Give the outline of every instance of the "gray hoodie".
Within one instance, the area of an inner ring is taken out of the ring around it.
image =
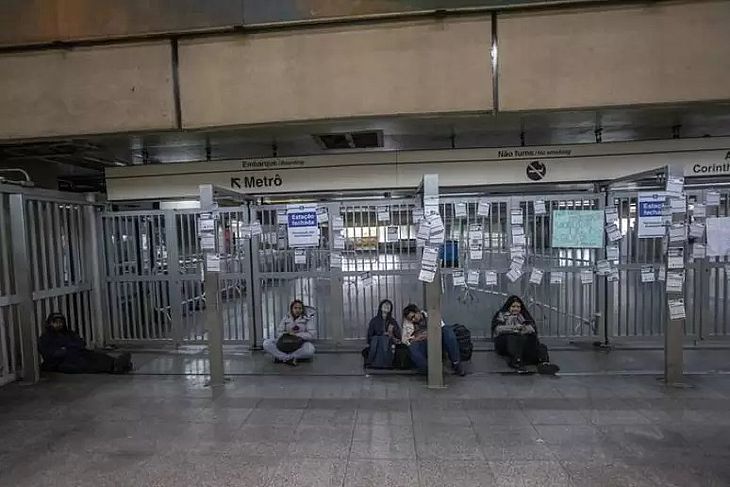
[[[276,332],[277,340],[283,333],[289,333],[294,334],[306,341],[316,338],[317,331],[316,322],[316,312],[313,308],[306,306],[302,314],[296,319],[289,313],[283,318],[277,327]]]

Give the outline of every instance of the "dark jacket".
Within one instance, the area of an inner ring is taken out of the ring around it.
[[[393,305],[389,300],[383,300],[379,305],[377,314],[370,320],[367,335],[367,342],[370,343],[373,336],[379,336],[384,335],[391,324],[393,325],[393,332],[394,338],[401,340],[401,328],[395,319],[392,315]],[[391,312],[388,313],[386,317],[382,317],[382,308],[385,303],[389,303],[391,306]]]
[[[60,315],[54,314],[48,317],[45,328],[38,340],[38,349],[43,359],[43,368],[46,370],[55,370],[66,360],[73,360],[74,356],[79,355],[86,347],[84,340],[74,331],[69,329],[65,323],[65,318],[61,317],[64,322],[64,326],[58,330],[52,327],[51,322]]]
[[[512,324],[507,322],[513,317],[510,316],[509,309],[513,302],[518,301],[521,305],[522,309],[520,315],[518,316],[520,324],[527,325],[532,325],[536,333],[535,323],[524,303],[518,296],[513,295],[508,298],[500,309],[494,314],[491,325],[491,331],[493,337],[500,334],[497,328],[500,327],[510,326]]]

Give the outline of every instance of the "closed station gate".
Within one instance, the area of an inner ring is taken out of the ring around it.
[[[446,231],[442,267],[442,314],[447,322],[467,325],[476,339],[490,339],[492,315],[511,293],[524,297],[543,337],[637,338],[662,336],[666,313],[664,282],[641,283],[641,265],[663,263],[662,239],[638,239],[636,222],[637,192],[581,192],[570,194],[470,197],[442,197],[439,204]],[[391,299],[397,312],[410,302],[423,304],[423,288],[417,277],[420,264],[416,241],[418,202],[413,199],[326,202],[320,205],[320,244],[298,251],[287,246],[286,205],[249,205],[220,209],[221,299],[225,343],[259,346],[263,340],[273,336],[292,299],[301,299],[317,313],[317,339],[334,344],[360,343],[381,299]],[[202,281],[203,257],[196,234],[199,209],[140,212],[108,212],[103,215],[106,286],[110,341],[122,343],[202,343],[207,339],[204,325],[205,287]],[[619,281],[611,282],[598,274],[587,284],[581,278],[581,270],[594,269],[599,260],[605,258],[604,249],[572,249],[551,247],[552,210],[602,210],[607,204],[617,206],[623,237],[620,244]],[[686,298],[688,312],[686,335],[697,339],[726,336],[730,333],[725,260],[714,258],[688,264]],[[526,248],[525,275],[514,284],[506,277],[511,251],[510,213],[517,208],[523,211]],[[454,288],[450,274],[455,269],[480,270],[479,284]],[[484,234],[482,259],[470,260],[468,232],[476,223]],[[720,206],[709,211],[708,216],[728,215],[728,191],[723,191]],[[544,270],[541,284],[529,283],[531,268]],[[250,237],[249,222],[261,222],[262,235]],[[705,194],[701,191],[688,191],[688,206]],[[562,283],[552,284],[549,278],[552,272],[564,273]],[[484,273],[496,272],[498,283],[487,285]],[[479,204],[489,204],[488,216],[479,213]],[[536,202],[545,209],[536,213]]]

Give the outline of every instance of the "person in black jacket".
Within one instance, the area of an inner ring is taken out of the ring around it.
[[[392,314],[393,308],[393,304],[389,299],[384,299],[379,305],[377,314],[370,320],[367,333],[367,341],[370,345],[372,337],[387,335],[399,342],[401,338],[401,330],[398,323]]]
[[[507,359],[509,365],[520,373],[528,373],[523,365],[537,365],[538,373],[552,375],[559,371],[559,367],[555,364],[550,363],[547,347],[538,340],[535,322],[521,299],[513,295],[508,298],[500,310],[495,313],[492,322],[492,335],[497,353]]]
[[[391,368],[395,366],[395,361],[396,347],[400,347],[401,333],[400,326],[392,314],[393,308],[393,304],[389,299],[384,299],[379,305],[377,313],[369,322],[367,333],[367,346],[363,351],[363,357],[365,360],[365,367],[384,368]]]
[[[48,316],[45,324],[45,328],[38,341],[38,348],[43,360],[41,366],[41,370],[68,373],[114,373],[119,374],[129,372],[132,368],[131,357],[130,353],[124,353],[115,358],[107,354],[87,349],[84,340],[74,331],[68,328],[64,315],[60,313],[53,313]]]

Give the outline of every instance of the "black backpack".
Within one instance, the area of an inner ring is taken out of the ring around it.
[[[473,346],[469,329],[462,325],[458,324],[454,324],[452,327],[458,343],[461,361],[470,361],[472,356]]]

